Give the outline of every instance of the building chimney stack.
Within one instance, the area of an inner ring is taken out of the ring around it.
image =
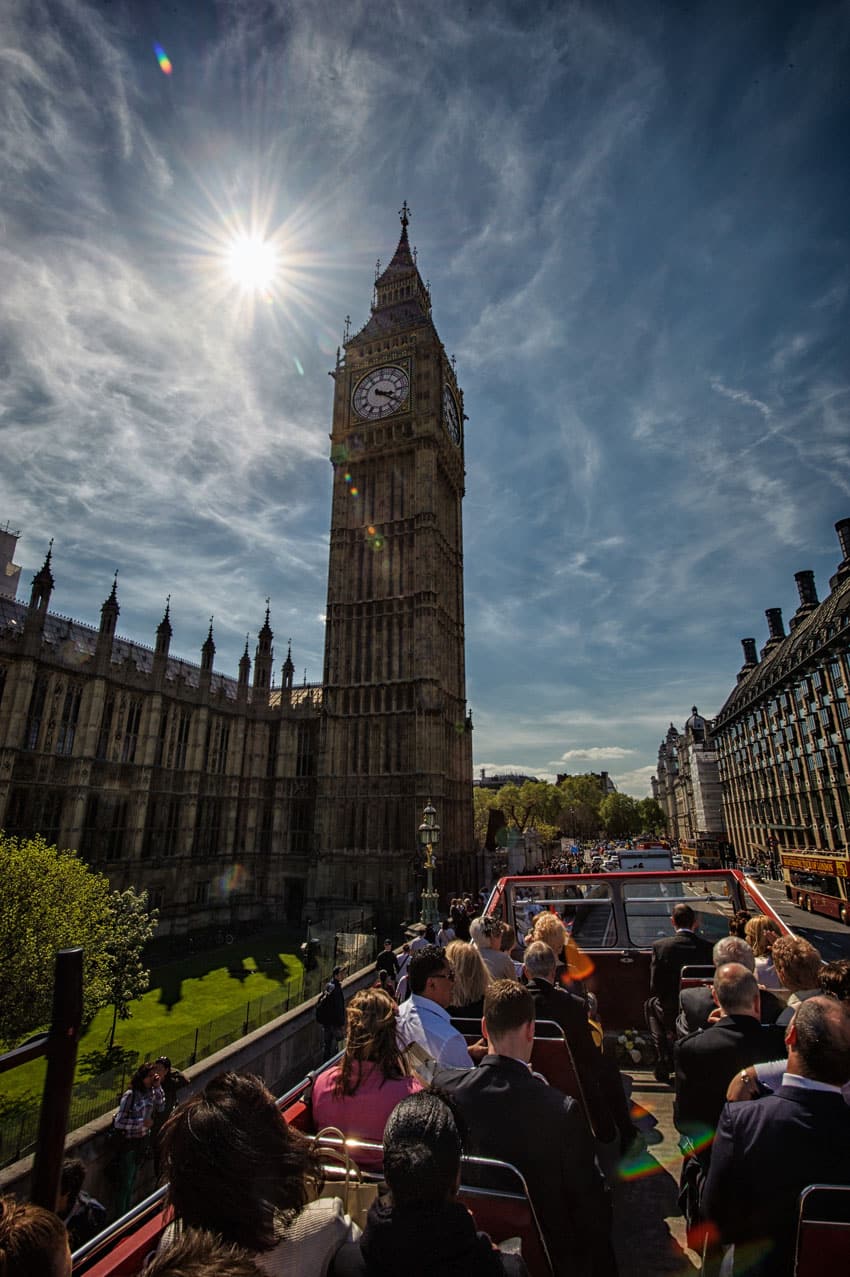
[[[758,663],[758,658],[756,650],[756,642],[755,638],[750,637],[741,640],[744,656],[744,663],[746,667],[755,667]]]
[[[816,607],[819,602],[816,589],[813,570],[805,570],[795,573],[795,581],[797,586],[800,602],[800,606],[809,609]]]
[[[850,518],[845,518],[835,523],[835,529],[838,537],[844,560],[846,562],[850,561]]]
[[[785,633],[782,618],[782,610],[779,608],[770,608],[765,611],[765,615],[768,623],[770,640],[780,640],[785,637]]]

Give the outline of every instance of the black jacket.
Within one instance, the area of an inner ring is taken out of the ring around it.
[[[747,1277],[792,1277],[798,1201],[802,1189],[812,1183],[850,1185],[850,1109],[839,1092],[822,1092],[784,1085],[777,1094],[757,1100],[726,1105],[720,1120],[702,1200],[704,1213],[719,1226],[722,1242],[735,1244],[735,1274],[747,1272]]]
[[[708,1017],[716,1008],[710,987],[706,986],[681,989],[678,1017],[676,1023],[677,1033],[681,1038],[700,1029],[708,1027]],[[776,994],[766,989],[761,989],[761,1023],[766,1024],[774,1024],[786,1004]]]
[[[671,1027],[677,1015],[679,1000],[679,984],[682,968],[691,965],[713,965],[712,954],[713,946],[709,941],[691,931],[681,929],[672,936],[655,941],[652,948],[650,976],[650,995],[659,1000]]]
[[[450,1201],[442,1205],[411,1208],[395,1208],[390,1197],[378,1199],[370,1209],[363,1235],[359,1242],[345,1244],[336,1254],[331,1269],[331,1277],[492,1277],[528,1277],[528,1270],[521,1257],[501,1254],[495,1250],[487,1234],[477,1232],[473,1217],[462,1203]]]
[[[697,1031],[677,1043],[675,1049],[676,1080],[675,1123],[679,1130],[690,1135],[702,1136],[715,1130],[725,1103],[726,1090],[735,1073],[755,1064],[785,1058],[784,1031],[778,1026],[760,1024],[754,1017],[746,1015],[732,1015],[724,1017],[706,1029]]]
[[[476,1155],[501,1159],[514,1165],[524,1176],[553,1261],[556,1277],[609,1277],[617,1271],[610,1245],[610,1198],[595,1160],[593,1137],[577,1102],[534,1076],[520,1060],[488,1054],[474,1070],[438,1068],[431,1085],[447,1092],[458,1106],[469,1131],[467,1151]]]

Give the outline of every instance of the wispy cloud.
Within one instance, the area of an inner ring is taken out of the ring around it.
[[[635,752],[634,750],[617,746],[595,746],[584,748],[576,748],[565,751],[561,756],[561,761],[568,761],[581,759],[592,761],[616,759],[624,758]]]

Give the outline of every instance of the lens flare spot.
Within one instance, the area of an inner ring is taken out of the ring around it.
[[[304,375],[304,370],[302,365],[300,361],[297,357],[294,357],[294,362],[296,369],[301,377],[305,376]]]
[[[357,487],[352,485],[350,489],[351,495],[355,497],[359,495],[359,491]]]
[[[158,43],[154,43],[153,47],[160,68],[165,75],[172,75],[173,66],[171,62],[164,50]]]
[[[219,898],[225,898],[244,886],[247,876],[243,865],[236,863],[231,866],[215,880],[216,892]]]
[[[376,533],[375,527],[370,525],[367,529],[368,535],[374,537]]]
[[[275,277],[278,265],[277,253],[274,244],[257,236],[243,235],[233,240],[228,249],[226,257],[228,271],[232,279],[236,283],[246,292],[266,293]]]
[[[352,481],[352,476],[350,472],[346,472],[344,476],[345,482],[350,484]]]

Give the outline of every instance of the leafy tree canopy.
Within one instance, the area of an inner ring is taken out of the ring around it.
[[[553,823],[557,821],[562,801],[560,793],[556,787],[546,782],[526,781],[521,785],[509,784],[502,787],[495,796],[494,805],[500,808],[504,813],[509,826],[515,827],[520,833],[541,823]]]
[[[150,982],[150,971],[143,965],[142,954],[144,947],[152,937],[158,923],[158,910],[148,911],[148,891],[137,893],[132,887],[122,892],[113,892],[109,900],[112,922],[112,934],[108,944],[109,965],[108,984],[109,989],[108,1000],[114,1009],[109,1048],[113,1045],[117,1021],[129,1019],[131,1015],[130,1004],[148,990]]]
[[[567,835],[581,837],[593,837],[598,833],[600,826],[600,808],[604,795],[600,781],[592,775],[586,774],[566,777],[558,787],[562,796],[561,827]]]
[[[0,1043],[5,1049],[50,1023],[55,956],[58,949],[80,946],[84,948],[84,1018],[86,1023],[108,999],[109,958],[108,945],[113,931],[108,879],[90,870],[73,852],[57,850],[40,837],[20,840],[0,834],[0,872],[3,878],[0,899]]]
[[[656,834],[663,834],[666,830],[666,819],[664,811],[656,799],[648,796],[639,800],[637,804],[640,820],[640,831]]]
[[[622,838],[639,832],[641,827],[641,819],[637,800],[625,794],[611,793],[603,798],[599,811],[600,819],[609,837],[614,838]]]

